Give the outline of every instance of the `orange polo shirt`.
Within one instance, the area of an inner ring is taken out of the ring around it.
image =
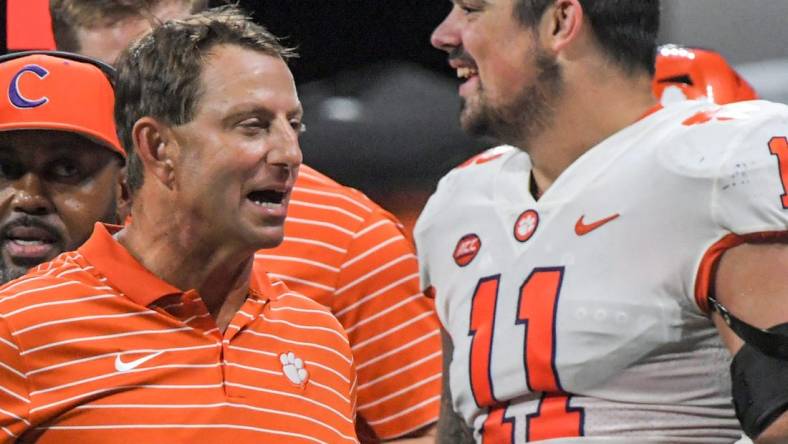
[[[292,195],[285,225],[285,241],[275,249],[259,251],[255,256],[257,268],[284,282],[291,288],[329,307],[346,330],[350,341],[358,374],[358,412],[380,438],[392,438],[406,434],[436,421],[439,412],[441,380],[441,349],[439,327],[432,301],[420,291],[417,260],[412,243],[395,218],[358,191],[341,185],[303,164]]]
[[[164,282],[139,264],[111,235],[105,226],[98,223],[91,238],[78,251],[65,253],[0,288],[0,436],[7,440],[21,439],[55,443],[68,442],[95,443],[132,442],[333,443],[356,442],[353,419],[356,378],[347,338],[335,318],[323,307],[305,297],[289,291],[283,283],[258,274],[251,279],[248,298],[222,335],[195,290],[184,292]]]

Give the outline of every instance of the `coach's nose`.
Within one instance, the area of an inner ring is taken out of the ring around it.
[[[290,169],[294,169],[301,165],[303,159],[299,141],[300,124],[295,125],[284,118],[275,122],[268,141],[269,145],[269,151],[266,158],[267,163],[284,167]]]

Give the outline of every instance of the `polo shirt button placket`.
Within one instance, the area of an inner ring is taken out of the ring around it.
[[[235,362],[234,355],[236,354],[230,347],[233,342],[243,336],[242,331],[256,321],[261,312],[262,304],[253,301],[250,295],[235,315],[225,331],[223,336],[222,345],[222,354],[223,358],[222,365],[223,384],[225,388],[225,395],[231,398],[245,398],[243,391],[235,387],[226,385],[229,382],[238,382],[235,377],[236,368],[228,367],[223,362]]]
[[[211,380],[215,383],[221,383],[223,397],[227,398],[226,371],[224,364],[225,346],[220,330],[213,318],[209,313],[206,306],[198,294],[195,290],[188,290],[181,295],[182,306],[179,315],[180,320],[191,328],[195,333],[218,346],[212,360],[204,363],[207,364],[214,364],[215,373]]]

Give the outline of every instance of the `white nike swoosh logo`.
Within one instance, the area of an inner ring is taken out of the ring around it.
[[[136,368],[142,364],[154,358],[163,353],[163,351],[159,351],[152,354],[144,356],[141,358],[128,362],[123,362],[121,358],[121,353],[117,354],[114,364],[117,371],[120,372],[124,372],[129,371]]]

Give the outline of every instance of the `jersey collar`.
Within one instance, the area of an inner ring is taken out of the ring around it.
[[[106,277],[111,285],[137,304],[144,306],[148,306],[157,300],[167,296],[180,295],[184,292],[155,275],[141,264],[114,238],[113,234],[121,230],[121,226],[100,223],[96,223],[91,237],[77,250],[93,266],[98,273]],[[259,300],[266,300],[265,295],[272,294],[271,283],[253,271],[249,284],[249,296]]]
[[[98,273],[108,278],[110,284],[130,299],[139,305],[146,306],[163,297],[183,293],[183,291],[171,285],[158,277],[141,265],[112,235],[124,227],[100,223],[96,223],[91,237],[78,250],[95,269]]]

